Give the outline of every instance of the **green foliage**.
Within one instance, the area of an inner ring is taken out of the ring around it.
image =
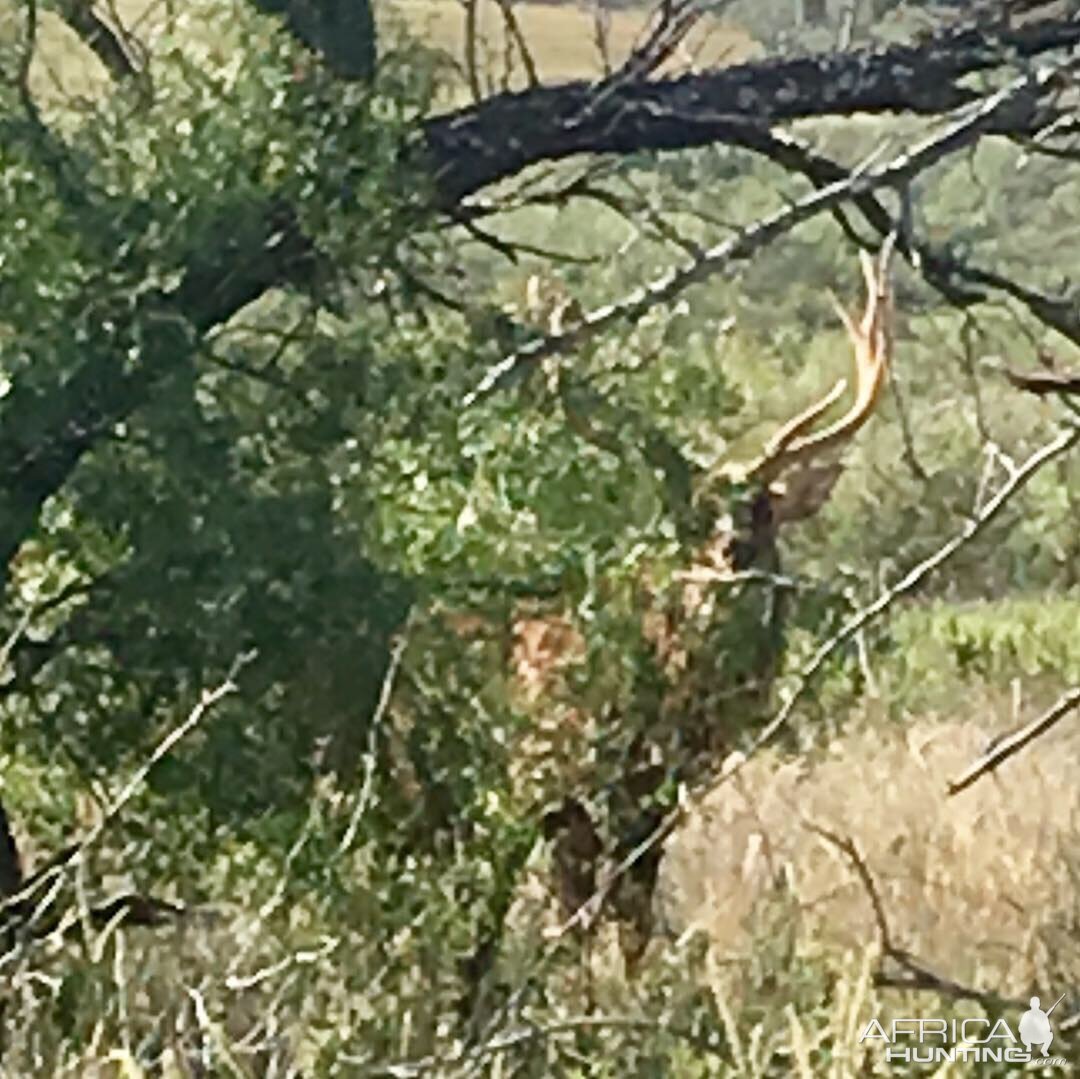
[[[1007,688],[1014,680],[1056,696],[1063,684],[1075,683],[1080,676],[1080,642],[1075,631],[1080,617],[1080,605],[1075,596],[1038,595],[962,605],[939,602],[909,609],[891,623],[888,638],[890,679],[896,679],[892,692],[898,703],[913,711],[941,706],[960,681]]]
[[[102,768],[143,746],[172,708],[222,676],[239,653],[257,650],[243,677],[248,711],[215,726],[199,757],[161,781],[171,790],[202,784],[205,805],[263,811],[267,786],[236,787],[220,781],[230,767],[276,777],[271,801],[297,795],[294,778],[307,772],[317,730],[341,741],[342,763],[355,756],[342,732],[353,709],[370,714],[380,684],[389,634],[402,622],[412,590],[390,569],[377,567],[361,553],[363,518],[341,515],[341,472],[359,466],[382,433],[371,420],[372,325],[327,329],[316,315],[320,276],[296,298],[269,295],[240,322],[203,337],[215,318],[222,261],[260,236],[270,205],[303,201],[305,226],[326,241],[317,258],[349,263],[337,286],[362,291],[367,272],[411,224],[413,195],[392,180],[407,103],[401,81],[331,99],[319,76],[298,84],[289,73],[290,51],[282,40],[270,41],[272,63],[255,49],[238,49],[218,67],[178,43],[159,52],[154,101],[133,116],[123,93],[84,124],[50,169],[42,161],[44,132],[5,147],[5,276],[5,373],[24,393],[82,379],[99,390],[111,431],[47,508],[40,531],[24,549],[12,612],[61,603],[72,616],[49,638],[57,653],[43,699],[47,718],[27,732]],[[66,190],[77,160],[85,178],[77,201]],[[296,699],[310,707],[315,728],[296,723]],[[238,41],[260,30],[250,18],[232,30]],[[49,420],[46,396],[27,424]],[[383,190],[400,191],[400,204],[388,206]]]

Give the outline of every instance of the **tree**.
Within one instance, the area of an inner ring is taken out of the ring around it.
[[[662,760],[658,780],[631,794],[617,782],[644,745],[637,722],[669,692],[640,616],[651,588],[658,610],[717,519],[758,505],[737,488],[703,510],[696,497],[704,430],[725,431],[740,402],[701,337],[685,334],[670,303],[829,216],[851,243],[872,250],[889,241],[912,271],[965,319],[985,300],[1013,302],[1032,326],[1080,344],[1076,297],[1004,245],[987,264],[982,221],[944,238],[923,202],[925,189],[976,147],[1005,145],[1066,171],[1075,116],[1070,55],[1080,39],[1077,5],[989,4],[949,13],[906,40],[809,55],[780,55],[668,79],[659,71],[699,16],[690,5],[666,5],[641,45],[604,79],[518,88],[438,113],[439,58],[376,45],[369,6],[256,5],[206,48],[166,44],[145,63],[131,33],[75,3],[54,8],[104,65],[114,85],[86,111],[59,108],[34,77],[46,27],[31,3],[4,55],[0,280],[0,557],[5,600],[7,745],[46,759],[59,748],[73,775],[94,778],[139,760],[244,656],[235,685],[191,748],[148,772],[150,813],[136,884],[145,890],[180,879],[215,846],[196,834],[269,844],[284,819],[294,838],[321,782],[361,792],[329,841],[348,850],[363,819],[380,849],[380,922],[388,938],[448,880],[457,908],[447,930],[461,958],[459,1007],[476,1029],[499,1009],[483,1004],[523,866],[541,833],[553,839],[583,801],[631,797],[629,834],[605,837],[620,855],[640,845],[675,806],[679,773]],[[571,259],[563,273],[582,302],[561,302],[537,325],[497,307],[491,257],[526,258],[538,250],[486,227],[503,210],[585,204],[646,223],[658,255],[681,262],[644,285],[617,262],[590,276]],[[510,749],[533,721],[495,657],[507,650],[499,631],[455,632],[454,609],[481,608],[489,626],[512,626],[527,604],[585,612],[584,659],[557,689],[576,727],[530,771]],[[910,150],[870,155],[858,130],[838,149],[794,135],[791,124],[859,116],[914,134]],[[754,168],[783,196],[717,241],[713,189],[733,195]],[[799,585],[791,625],[845,634],[853,596]],[[757,592],[704,627],[698,643],[764,647]],[[1,807],[0,879],[9,898],[29,886],[14,828]],[[653,195],[682,186],[694,233],[685,235],[652,210]],[[143,895],[105,914],[153,925],[168,914]],[[19,931],[57,925],[20,899],[9,919]],[[418,857],[429,859],[418,900],[402,883]],[[655,379],[645,357],[689,356]],[[767,719],[758,708],[739,738]]]

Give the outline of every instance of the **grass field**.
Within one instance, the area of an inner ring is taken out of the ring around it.
[[[531,53],[542,82],[598,77],[604,72],[597,23],[590,8],[564,4],[526,3],[513,6],[514,16]],[[451,0],[398,0],[387,9],[400,14],[411,31],[425,41],[448,51],[463,72],[465,52],[465,8]],[[751,38],[738,28],[707,18],[699,23],[679,53],[670,59],[664,70],[669,74],[746,59],[756,48]],[[524,86],[524,70],[499,4],[485,0],[478,7],[478,62],[484,90],[498,89],[509,65],[512,86]],[[605,34],[610,62],[617,67],[649,29],[649,7],[634,10],[619,10],[608,13]]]
[[[524,3],[515,5],[512,12],[542,82],[599,77],[604,70],[596,19],[590,9],[566,4]],[[56,16],[46,11],[41,14],[39,46],[32,72],[32,86],[43,101],[76,103],[98,96],[109,82],[97,59]],[[392,0],[376,10],[391,39],[393,23],[420,40],[447,53],[460,77],[460,93],[466,90],[465,8],[453,0]],[[483,93],[504,87],[521,88],[526,84],[525,70],[500,6],[492,0],[480,0],[477,10],[477,70]],[[167,31],[196,36],[201,22],[197,8],[179,9],[158,0],[118,0],[100,12],[113,26],[119,21],[135,40],[152,50],[160,46]],[[740,29],[705,16],[662,70],[668,75],[748,58],[757,48],[751,38]],[[609,12],[603,32],[609,62],[615,66],[623,62],[650,27],[650,8]],[[0,13],[0,40],[17,41],[21,31],[21,16],[14,6]]]
[[[776,881],[783,881],[782,900],[794,917],[804,944],[815,940],[845,953],[877,946],[874,912],[867,892],[846,856],[812,829],[815,825],[852,839],[874,875],[896,943],[955,979],[1021,995],[1026,985],[1039,981],[1046,958],[1035,935],[1047,912],[1067,904],[1075,889],[1075,866],[1062,857],[1080,812],[1080,793],[1070,779],[1080,761],[1080,743],[1075,730],[1063,730],[1033,746],[1021,758],[951,800],[944,796],[945,786],[983,752],[990,732],[1008,727],[1008,701],[972,687],[964,703],[947,716],[924,715],[900,726],[873,722],[839,736],[819,759],[788,761],[772,755],[753,762],[736,783],[721,790],[674,846],[672,871],[678,893],[676,926],[699,926],[719,955],[737,954],[747,943],[747,929],[755,909],[777,896]]]

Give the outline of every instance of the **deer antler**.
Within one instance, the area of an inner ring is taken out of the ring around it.
[[[824,396],[784,425],[771,439],[762,455],[748,470],[748,475],[768,481],[792,464],[804,462],[811,457],[844,442],[857,432],[873,412],[883,389],[892,350],[892,300],[888,276],[893,244],[891,237],[883,246],[877,260],[864,251],[859,251],[867,292],[866,309],[858,324],[833,296],[833,302],[854,346],[856,385],[855,398],[845,415],[823,430],[813,434],[807,433],[814,423],[846,391],[847,383],[843,378]]]

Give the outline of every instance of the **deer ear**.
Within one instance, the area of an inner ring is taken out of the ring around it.
[[[785,523],[801,520],[816,514],[828,499],[843,470],[843,465],[838,462],[807,464],[790,472],[784,481],[771,485],[769,490],[774,523],[778,526]]]

